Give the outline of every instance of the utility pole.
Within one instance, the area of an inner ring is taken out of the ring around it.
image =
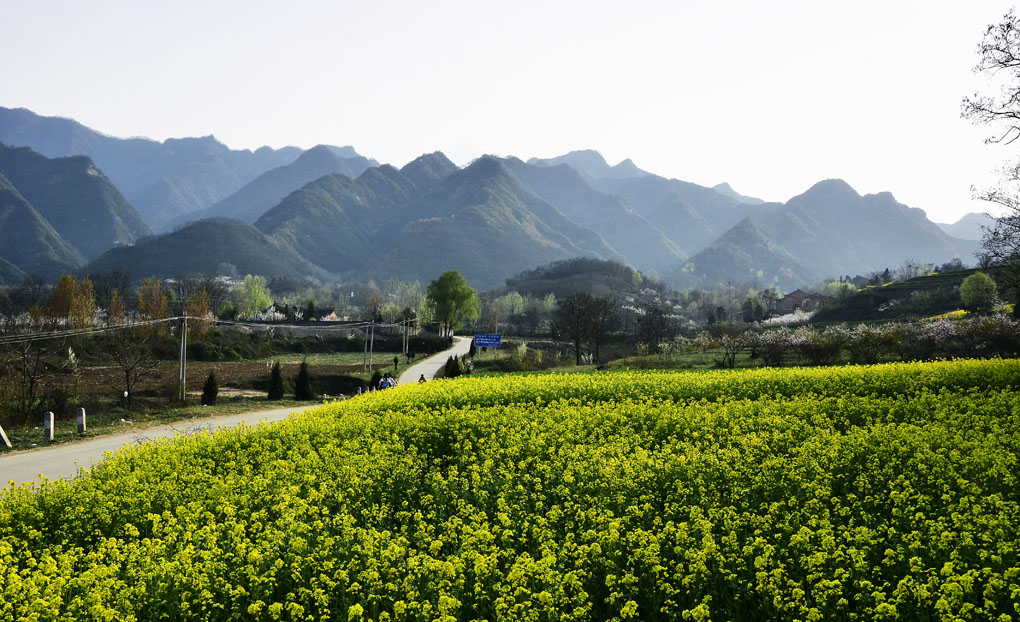
[[[180,360],[179,365],[179,398],[182,403],[186,400],[186,370],[187,360],[186,356],[187,340],[187,317],[182,315],[181,320]]]
[[[373,364],[374,344],[374,319],[370,326],[370,337],[369,358],[369,370],[371,370]]]
[[[365,332],[364,345],[363,370],[363,372],[367,371],[368,359],[368,331]]]

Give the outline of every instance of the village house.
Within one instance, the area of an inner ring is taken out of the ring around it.
[[[785,315],[799,310],[807,312],[814,311],[830,304],[834,299],[830,296],[808,293],[798,289],[788,294],[776,302],[776,313],[780,315]]]

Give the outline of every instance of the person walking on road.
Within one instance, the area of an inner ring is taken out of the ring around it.
[[[422,374],[419,379],[418,382],[419,384],[423,384],[427,382],[426,378],[425,378],[424,374]]]

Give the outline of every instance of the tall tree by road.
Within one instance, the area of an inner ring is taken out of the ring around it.
[[[425,296],[435,304],[435,319],[440,322],[442,336],[452,335],[455,329],[466,320],[477,320],[480,315],[480,302],[474,289],[468,286],[462,275],[456,269],[442,273],[438,279],[432,281],[427,288]]]

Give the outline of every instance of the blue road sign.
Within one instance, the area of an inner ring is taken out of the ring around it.
[[[474,337],[475,347],[498,348],[501,346],[501,334],[488,334],[476,333]]]

